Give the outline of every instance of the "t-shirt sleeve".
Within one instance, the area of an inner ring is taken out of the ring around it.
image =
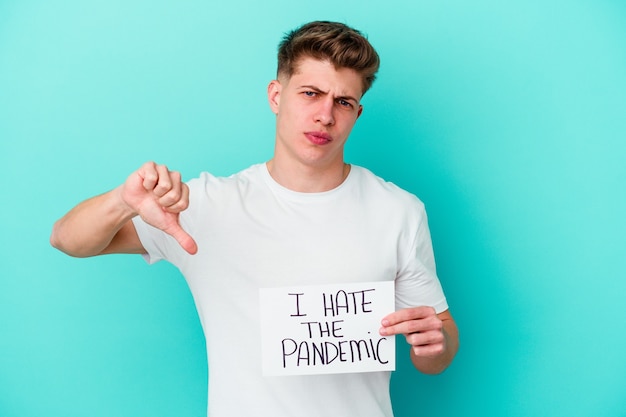
[[[140,217],[138,216],[132,219],[133,223],[139,238],[146,252],[143,256],[146,261],[150,264],[158,262],[159,260],[166,259],[164,249],[167,244],[167,234],[156,228],[148,224]]]
[[[420,306],[432,306],[438,314],[448,309],[448,305],[440,282],[436,272],[436,265],[426,213],[423,205],[420,201],[415,210],[414,226],[407,229],[412,231],[407,236],[406,251],[402,251],[400,266],[396,278],[396,305],[397,309]]]

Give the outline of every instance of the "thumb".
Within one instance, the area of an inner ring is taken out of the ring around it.
[[[177,222],[169,227],[163,232],[165,232],[173,237],[185,251],[192,255],[196,254],[198,249],[195,241]]]

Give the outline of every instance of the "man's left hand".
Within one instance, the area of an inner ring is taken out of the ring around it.
[[[407,342],[411,345],[414,355],[420,357],[432,357],[437,356],[444,352],[446,347],[446,339],[443,329],[443,322],[432,307],[423,306],[403,309],[390,314],[383,318],[380,333],[383,336],[389,336],[399,334],[403,334]]]

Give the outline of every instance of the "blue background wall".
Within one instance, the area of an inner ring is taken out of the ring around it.
[[[417,194],[427,204],[440,275],[462,333],[462,348],[452,367],[441,376],[429,377],[413,372],[403,354],[391,387],[397,416],[626,416],[626,234],[626,4],[616,0],[523,1],[393,0],[382,2],[321,0],[314,2],[268,0],[264,2],[140,1],[0,1],[0,166],[2,170],[0,293],[0,417],[63,416],[201,416],[206,408],[206,364],[203,337],[192,301],[179,272],[165,263],[149,267],[137,256],[113,256],[77,261],[53,250],[47,242],[52,223],[78,201],[116,186],[145,160],[157,160],[181,171],[187,180],[203,170],[226,175],[272,156],[273,118],[266,104],[265,87],[274,74],[276,45],[283,32],[312,19],[341,20],[365,31],[383,58],[379,79],[364,99],[365,111],[348,144],[348,159]]]

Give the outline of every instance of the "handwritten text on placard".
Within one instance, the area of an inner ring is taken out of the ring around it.
[[[382,337],[378,332],[382,318],[394,310],[394,283],[390,281],[380,282],[356,283],[261,289],[260,294],[263,371],[265,375],[291,375],[381,371],[395,369],[395,337]]]

